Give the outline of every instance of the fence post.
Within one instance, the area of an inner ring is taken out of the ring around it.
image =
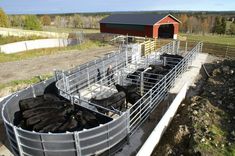
[[[125,49],[126,55],[126,66],[128,63],[128,45],[126,45],[126,51]]]
[[[126,119],[127,133],[127,144],[131,143],[130,142],[130,138],[129,140],[130,136],[130,110],[129,108],[126,112]]]
[[[90,78],[89,71],[89,67],[87,67],[87,72],[88,84],[88,89],[90,86]]]
[[[14,131],[17,144],[19,151],[20,156],[21,156],[25,155],[23,154],[23,150],[21,145],[21,141],[19,137],[18,130],[17,131],[16,126],[13,127],[13,131]]]
[[[228,48],[228,43],[227,43],[225,55],[225,58],[227,58]]]
[[[81,156],[81,149],[80,145],[79,132],[74,132],[74,136],[76,149],[76,152],[78,156]]]
[[[185,54],[187,52],[188,44],[187,40],[185,43]]]
[[[166,57],[163,57],[163,66],[166,66],[167,62],[167,61]]]
[[[144,72],[141,72],[140,77],[140,93],[142,97],[144,94]]]
[[[180,40],[177,40],[177,54],[179,54],[180,44]]]

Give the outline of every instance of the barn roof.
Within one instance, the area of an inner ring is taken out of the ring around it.
[[[164,17],[169,16],[170,16],[175,20],[180,23],[181,23],[180,21],[173,16],[169,14],[113,14],[101,20],[100,23],[104,23],[119,24],[127,24],[144,25],[153,25],[163,19]]]

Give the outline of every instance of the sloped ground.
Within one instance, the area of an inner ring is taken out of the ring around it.
[[[211,77],[204,76],[199,80],[196,87],[190,89],[191,96],[183,102],[179,108],[177,113],[172,122],[166,131],[159,144],[152,155],[173,155],[171,156],[180,155],[222,155],[235,156],[235,83],[235,60],[226,60],[222,61],[218,61],[214,63],[205,65]]]

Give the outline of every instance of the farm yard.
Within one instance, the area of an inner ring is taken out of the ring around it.
[[[53,75],[52,71],[56,68],[63,69],[68,69],[78,64],[81,64],[93,59],[98,58],[106,54],[110,53],[110,51],[117,49],[111,46],[107,46],[101,47],[96,47],[92,49],[83,50],[79,52],[73,50],[65,52],[59,52],[48,54],[46,53],[41,56],[39,57],[26,57],[20,61],[10,61],[3,63],[1,63],[3,67],[5,66],[10,68],[1,68],[3,75],[1,82],[3,82],[1,96],[6,95],[13,91],[19,90],[29,85],[49,78]],[[162,149],[161,143],[160,141],[160,146],[156,147],[158,152],[164,153],[166,149]],[[197,43],[193,42],[188,42],[188,49],[191,49]],[[181,152],[176,147],[176,152],[175,152],[172,144],[172,150],[172,154],[176,153],[176,155]],[[180,46],[183,46],[179,49],[184,50],[185,42],[181,42]],[[20,66],[23,68],[19,72],[15,72],[15,70]],[[230,151],[230,146],[229,146],[222,152],[226,152]],[[23,80],[14,80],[17,78],[21,78]],[[162,41],[162,43],[166,43],[170,41]],[[14,70],[14,75],[8,75],[13,72]],[[207,150],[203,150],[199,152],[204,152]],[[204,46],[203,52],[206,51]],[[198,149],[202,150],[198,146],[197,150]],[[21,55],[19,54],[12,54],[15,55]],[[34,68],[38,66],[40,68]],[[40,78],[39,75],[43,75]],[[189,110],[193,112],[193,109]],[[219,150],[218,153],[222,153]],[[230,145],[233,147],[233,144]],[[158,148],[161,148],[160,151]],[[167,145],[167,149],[169,149],[168,147]],[[31,79],[29,78],[34,77]],[[208,43],[203,43],[206,44]],[[213,48],[216,49],[218,48]],[[215,53],[210,53],[213,54]],[[194,127],[197,128],[199,127]],[[202,145],[197,145],[200,146]],[[210,147],[211,148],[214,146]]]
[[[70,6],[69,12],[63,12],[68,7],[66,3],[61,3],[56,12],[42,12],[48,9],[46,5],[38,13],[34,12],[32,3],[31,13],[23,13],[9,14],[9,10],[5,11],[0,7],[0,116],[0,155],[7,156],[17,155],[40,156],[87,156],[91,155],[112,156],[156,156],[161,155],[182,156],[186,155],[205,156],[209,155],[228,156],[235,156],[235,107],[234,102],[235,92],[235,36],[235,24],[234,11],[217,12],[197,11],[146,11],[82,12],[83,6],[79,5]],[[11,2],[6,6],[4,0],[0,4],[7,8],[16,2]],[[18,7],[27,6],[30,1],[19,3]],[[71,10],[75,6],[79,6],[81,13],[73,12],[78,8]],[[94,1],[88,8],[92,9],[98,3]],[[141,11],[149,0],[137,4],[142,4]],[[48,4],[49,0],[37,6]],[[106,4],[104,10],[109,10]]]

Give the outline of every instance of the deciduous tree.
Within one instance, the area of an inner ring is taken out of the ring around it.
[[[28,15],[30,16],[26,16],[24,24],[24,29],[33,30],[41,30],[41,24],[37,17],[34,15]]]
[[[231,35],[235,35],[235,22],[231,23],[229,31]]]
[[[0,27],[9,27],[9,22],[8,17],[5,13],[3,9],[0,8]]]
[[[45,26],[47,26],[51,25],[51,20],[50,16],[46,15],[45,15],[41,17],[41,23]]]

